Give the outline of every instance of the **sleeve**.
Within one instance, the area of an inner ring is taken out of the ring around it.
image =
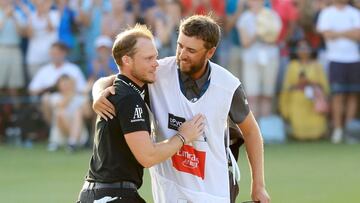
[[[52,10],[51,12],[50,10],[50,20],[52,24],[52,26],[56,29],[58,29],[60,25],[60,13],[61,12]]]
[[[326,10],[322,10],[319,15],[318,21],[316,27],[316,28],[318,32],[322,32],[328,30],[330,30],[331,29],[330,24],[330,22],[328,18],[327,19],[327,14]]]
[[[119,122],[124,134],[140,131],[150,131],[149,127],[147,124],[147,120],[149,119],[147,109],[144,102],[139,96],[133,95],[129,95],[119,103],[117,111],[118,119]]]
[[[356,29],[360,29],[360,10],[358,9],[355,10],[354,18],[353,23],[354,21],[354,28]]]
[[[78,92],[84,92],[86,89],[86,84],[87,86],[86,80],[84,74],[83,74],[78,66],[73,66],[75,67],[74,70],[76,70],[75,76],[76,80],[76,88]]]
[[[43,72],[44,71],[40,70],[35,75],[31,81],[28,87],[29,90],[32,91],[38,91],[46,87],[43,87],[42,80],[43,82],[42,78],[44,78],[43,76]]]
[[[287,10],[286,15],[287,13],[287,17],[290,22],[294,22],[298,20],[299,16],[299,13],[297,9],[293,4],[294,3],[290,2],[286,5],[288,5],[286,9]]]
[[[246,12],[242,14],[238,19],[236,23],[236,27],[239,29],[244,28],[242,27],[246,27],[245,23],[246,19],[245,20],[246,16]]]
[[[15,18],[21,28],[25,27],[26,25],[26,20],[21,14],[19,11],[15,11]]]
[[[283,92],[290,91],[292,86],[297,84],[298,82],[298,66],[296,62],[297,61],[291,61],[287,66],[286,71],[284,75],[283,83],[280,85],[282,85],[281,90]]]
[[[285,119],[288,119],[289,117],[290,112],[289,105],[291,102],[291,94],[292,94],[291,90],[291,86],[295,85],[297,83],[298,79],[298,74],[296,65],[295,61],[291,61],[288,65],[286,69],[285,75],[281,90],[279,97],[278,106],[280,113]]]
[[[248,103],[245,92],[242,85],[241,83],[235,91],[232,100],[229,114],[230,118],[234,123],[238,124],[243,122],[249,113],[250,111]]]

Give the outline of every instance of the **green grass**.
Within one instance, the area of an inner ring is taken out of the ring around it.
[[[360,145],[334,145],[323,142],[318,143],[292,143],[285,145],[271,145],[265,147],[266,166],[266,178],[268,190],[274,203],[335,203],[360,202]],[[72,154],[61,151],[50,153],[46,151],[45,145],[41,144],[31,149],[25,149],[0,145],[0,202],[13,203],[41,203],[45,202],[60,203],[75,202],[87,170],[91,151],[87,150]],[[248,166],[243,150],[239,162],[242,174],[238,202],[250,199],[249,184],[250,180]],[[152,202],[149,176],[146,172],[144,183],[140,193],[148,202]]]

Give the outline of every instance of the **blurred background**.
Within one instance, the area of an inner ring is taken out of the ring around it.
[[[177,42],[178,27],[181,19],[194,14],[211,14],[222,27],[222,37],[212,60],[227,69],[240,79],[246,91],[250,107],[259,123],[265,144],[265,168],[267,185],[274,203],[284,202],[297,203],[310,202],[359,202],[360,175],[357,171],[360,167],[360,118],[359,114],[360,70],[360,0],[40,0],[0,0],[0,197],[2,202],[75,202],[83,182],[91,154],[95,115],[91,108],[91,91],[94,81],[101,77],[117,73],[118,69],[111,55],[112,44],[117,34],[135,23],[147,24],[153,31],[160,58],[175,55]],[[250,178],[245,152],[241,146],[239,163],[242,173],[239,201],[250,200],[249,190]],[[150,180],[147,173],[141,193],[147,201],[152,202]]]

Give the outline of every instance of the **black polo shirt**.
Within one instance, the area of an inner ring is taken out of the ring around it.
[[[113,119],[106,121],[98,116],[96,123],[96,130],[95,134],[93,152],[90,163],[90,169],[86,178],[88,181],[103,182],[107,183],[123,181],[130,181],[136,184],[139,189],[142,184],[143,167],[136,159],[130,150],[125,139],[124,134],[140,131],[148,131],[150,135],[150,125],[149,114],[142,96],[144,94],[144,90],[124,75],[117,75],[114,83],[116,94],[108,97],[109,101],[115,106],[116,111],[116,115]]]

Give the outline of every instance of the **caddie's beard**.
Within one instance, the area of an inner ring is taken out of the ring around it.
[[[203,56],[199,59],[197,63],[191,63],[191,61],[190,60],[188,64],[181,65],[181,61],[177,56],[177,64],[180,69],[181,72],[189,76],[190,76],[200,71],[204,66],[207,62],[205,54],[204,56]],[[185,66],[189,65],[188,66],[188,67]]]

